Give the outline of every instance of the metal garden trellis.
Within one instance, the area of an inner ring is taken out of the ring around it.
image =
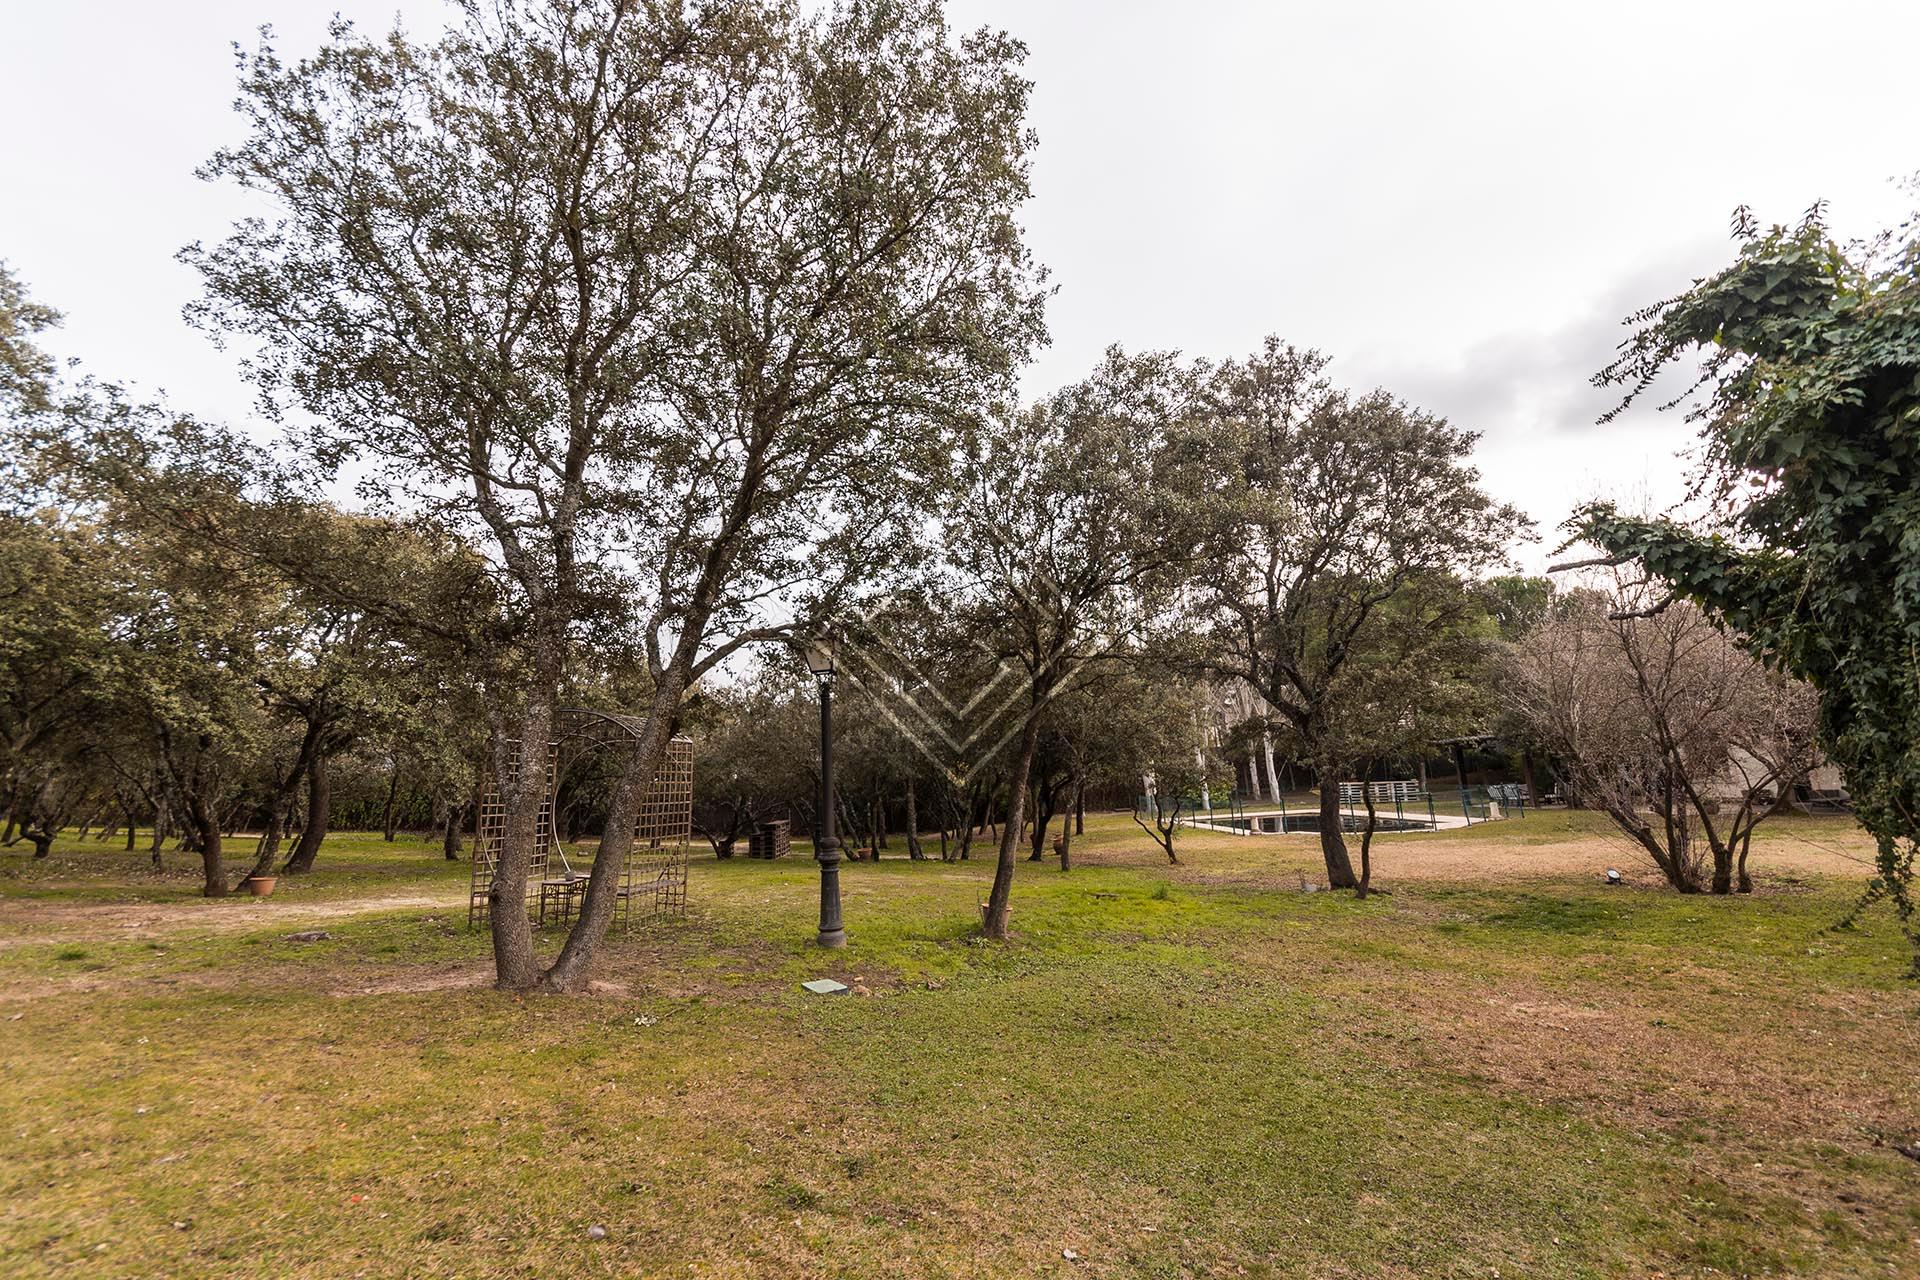
[[[670,740],[655,778],[638,806],[634,843],[622,868],[614,918],[626,931],[636,914],[654,917],[686,913],[688,848],[691,833],[693,742],[682,735]],[[577,897],[585,890],[586,872],[573,870],[559,839],[555,819],[557,787],[567,767],[594,751],[634,751],[646,727],[642,719],[620,713],[573,707],[555,713],[555,737],[548,743],[543,764],[546,775],[527,882],[525,907],[530,917],[543,924],[550,913],[569,920]],[[490,774],[477,816],[470,882],[469,927],[486,923],[492,885],[505,835],[505,805]],[[524,768],[527,755],[519,742],[508,743],[509,769]],[[560,876],[550,875],[556,855],[562,867]]]

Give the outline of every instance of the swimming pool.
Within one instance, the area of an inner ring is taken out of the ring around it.
[[[1202,825],[1255,834],[1277,834],[1316,833],[1322,830],[1321,817],[1318,813],[1272,813],[1200,820]],[[1375,831],[1422,831],[1434,829],[1436,824],[1426,820],[1382,815],[1375,820]],[[1341,814],[1341,829],[1346,832],[1362,832],[1366,826],[1365,815]]]

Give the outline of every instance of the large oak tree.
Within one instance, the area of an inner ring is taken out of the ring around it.
[[[949,570],[973,605],[967,621],[978,639],[1016,674],[1019,694],[1011,711],[1007,815],[982,928],[989,937],[1005,938],[1016,849],[1028,814],[1030,779],[1051,703],[1103,665],[1120,660],[1166,618],[1155,607],[1161,585],[1178,578],[1193,548],[1196,506],[1177,480],[1201,458],[1190,368],[1164,352],[1130,356],[1115,348],[1090,375],[1023,412],[1006,414],[988,425],[968,445],[945,515]]]
[[[207,283],[201,319],[258,344],[251,366],[269,408],[298,411],[320,468],[358,458],[386,494],[471,529],[487,546],[525,667],[487,689],[496,778],[509,815],[490,918],[501,986],[576,988],[610,919],[635,814],[689,686],[742,645],[784,634],[770,603],[800,599],[824,613],[881,561],[899,509],[954,427],[999,394],[1040,328],[1040,295],[1013,213],[1028,192],[1026,102],[1018,42],[986,30],[956,40],[932,0],[850,5],[807,16],[784,4],[609,0],[465,1],[451,30],[433,40],[364,38],[342,22],[316,57],[289,62],[265,45],[241,67],[248,139],[213,158],[207,173],[264,193],[276,211],[187,254]],[[509,768],[509,743],[547,741],[572,649],[591,625],[627,633],[650,669],[643,733],[617,788],[581,916],[553,967],[543,973],[521,904],[541,797],[538,782]]]
[[[1319,780],[1322,851],[1331,888],[1359,888],[1341,829],[1338,785],[1357,761],[1349,744],[1369,736],[1364,727],[1334,722],[1339,714],[1377,714],[1355,681],[1367,679],[1369,640],[1392,641],[1379,616],[1423,581],[1472,578],[1503,563],[1509,546],[1527,524],[1519,512],[1488,497],[1470,460],[1477,435],[1380,391],[1356,395],[1331,387],[1322,375],[1325,358],[1269,339],[1260,354],[1216,369],[1209,388],[1217,454],[1205,477],[1218,514],[1194,587],[1209,635],[1209,660],[1221,673],[1244,680],[1268,703],[1298,756],[1312,765]]]

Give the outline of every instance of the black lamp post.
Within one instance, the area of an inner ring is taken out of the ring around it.
[[[807,665],[819,681],[821,714],[821,740],[820,797],[814,844],[815,856],[820,868],[820,910],[817,943],[824,948],[840,948],[846,944],[839,886],[840,842],[835,833],[833,766],[831,727],[831,690],[838,644],[836,637],[826,633],[812,642],[806,648]]]

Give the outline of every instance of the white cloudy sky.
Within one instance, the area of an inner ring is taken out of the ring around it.
[[[1605,429],[1591,424],[1608,400],[1585,384],[1619,336],[1619,317],[1726,260],[1728,214],[1744,201],[1768,220],[1789,220],[1822,196],[1842,232],[1863,233],[1899,219],[1912,203],[1893,181],[1920,168],[1920,106],[1910,62],[1920,43],[1920,3],[1763,2],[1261,3],[1256,0],[950,0],[956,25],[1002,25],[1029,42],[1039,135],[1030,242],[1060,288],[1050,316],[1053,340],[1028,377],[1033,393],[1079,375],[1110,342],[1220,356],[1249,352],[1268,331],[1333,354],[1335,375],[1354,385],[1380,384],[1484,433],[1480,462],[1491,487],[1551,528],[1575,500],[1598,491],[1677,497],[1687,430],[1675,415],[1645,414]],[[184,408],[241,421],[251,401],[230,360],[178,318],[196,283],[172,254],[249,210],[236,193],[198,183],[191,170],[235,131],[230,43],[271,22],[288,52],[312,48],[334,9],[377,28],[400,12],[416,31],[438,25],[436,0],[201,0],[174,6],[136,0],[0,1],[0,254],[69,319],[55,345],[100,373],[168,391]]]

